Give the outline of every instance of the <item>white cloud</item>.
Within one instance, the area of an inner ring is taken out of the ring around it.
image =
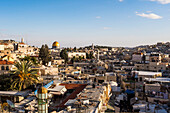
[[[123,2],[123,0],[119,0],[119,2]]]
[[[152,1],[156,1],[162,4],[169,4],[170,2],[170,0],[149,0]]]
[[[106,27],[102,28],[105,30],[112,29],[110,27]]]
[[[100,16],[95,17],[98,19],[99,19],[102,17]]]
[[[136,15],[146,18],[153,19],[159,19],[164,18],[156,14],[152,13],[147,14],[143,13],[140,13],[136,12]]]

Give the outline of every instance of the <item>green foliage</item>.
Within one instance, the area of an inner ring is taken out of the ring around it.
[[[33,70],[31,67],[33,66],[33,63],[30,61],[19,61],[15,63],[16,70],[13,72],[11,73],[13,74],[12,79],[11,89],[13,90],[17,90],[21,91],[21,90],[25,89],[30,86],[33,85],[37,84],[39,80],[38,81],[38,77],[39,77],[37,73],[38,73],[37,70]]]
[[[11,86],[11,82],[12,80],[10,76],[11,75],[6,74],[4,74],[0,76],[0,89],[1,91],[5,91],[9,90]]]
[[[76,57],[75,56],[71,59],[71,63],[78,62],[82,60],[83,58],[84,60],[84,56],[82,57],[83,56]]]
[[[45,44],[46,45],[42,45],[42,47],[40,48],[39,57],[40,61],[41,60],[43,65],[47,65],[48,63],[51,59],[50,58],[48,46]]]
[[[26,61],[30,61],[35,65],[39,64],[38,63],[37,59],[35,57],[25,56],[22,60]]]
[[[82,60],[84,56],[82,57],[83,56],[79,56],[79,60]]]
[[[63,49],[60,53],[60,57],[65,60],[65,63],[69,62],[68,61],[68,56],[67,52],[68,48],[67,49]]]
[[[83,50],[83,48],[81,47],[79,48],[77,49],[79,50]]]
[[[76,51],[78,49],[75,47],[74,46],[73,51]]]
[[[90,54],[86,53],[86,57],[87,59],[91,59],[94,58],[93,53],[93,52],[88,53]]]
[[[71,59],[71,63],[74,63],[76,60],[75,56]]]
[[[67,52],[71,52],[71,48],[67,48],[65,49]]]

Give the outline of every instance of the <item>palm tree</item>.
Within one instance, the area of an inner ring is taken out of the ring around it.
[[[36,85],[34,84],[38,83],[39,79],[37,78],[39,77],[37,73],[37,70],[34,70],[30,68],[34,65],[33,64],[31,61],[19,61],[15,63],[16,70],[12,73],[15,75],[12,77],[13,79],[11,87],[11,89],[15,90],[19,90],[20,91],[27,88],[28,87],[32,85]]]

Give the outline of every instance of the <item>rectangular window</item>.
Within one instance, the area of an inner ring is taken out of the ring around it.
[[[140,77],[140,81],[142,81],[142,77]]]

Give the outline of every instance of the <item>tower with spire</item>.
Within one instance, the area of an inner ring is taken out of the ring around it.
[[[94,50],[94,44],[92,42],[92,50]]]
[[[21,38],[21,43],[24,43],[24,38]]]

